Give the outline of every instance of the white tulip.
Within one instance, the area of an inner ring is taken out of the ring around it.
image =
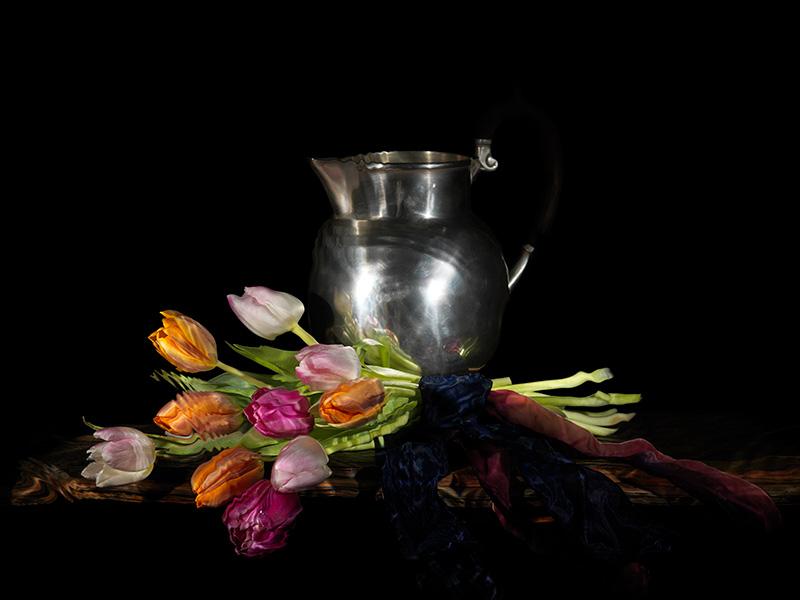
[[[143,433],[135,429],[126,427],[110,427],[94,432],[94,437],[105,441],[91,447],[87,452],[90,463],[81,473],[86,479],[94,479],[97,487],[108,487],[122,485],[143,480],[151,473],[155,460],[155,447],[153,441]]]
[[[298,327],[298,323],[304,312],[304,305],[300,300],[288,293],[275,291],[262,286],[244,288],[244,293],[241,297],[232,294],[227,296],[230,307],[243,324],[251,331],[257,335],[268,340],[273,340],[280,335],[294,330]]]

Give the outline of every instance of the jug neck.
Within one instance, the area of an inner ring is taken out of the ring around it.
[[[335,159],[312,159],[311,164],[323,183],[337,218],[374,219],[406,218],[411,219],[445,219],[454,217],[468,210],[471,178],[471,159],[462,155],[438,152],[422,151],[418,152],[380,152]]]

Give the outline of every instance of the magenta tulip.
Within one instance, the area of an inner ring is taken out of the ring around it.
[[[314,427],[314,418],[309,413],[309,404],[308,399],[297,391],[280,388],[271,389],[263,388],[256,391],[253,395],[251,403],[244,409],[244,413],[247,418],[255,427],[257,431],[266,436],[277,438],[290,438],[309,433]]]
[[[271,473],[271,482],[274,489],[279,492],[296,492],[313,487],[325,480],[333,473],[327,465],[328,456],[321,444],[316,440],[308,436],[299,436],[283,447],[273,465]]]
[[[341,383],[359,378],[361,374],[361,366],[355,350],[351,346],[317,344],[303,349],[296,356],[299,363],[295,370],[297,377],[315,391],[327,391],[335,388]]]
[[[289,528],[302,510],[299,497],[296,493],[278,493],[267,480],[261,480],[249,487],[246,491],[231,502],[223,514],[223,521],[228,529],[230,538],[237,554],[249,557],[256,557],[283,548],[287,542]]]

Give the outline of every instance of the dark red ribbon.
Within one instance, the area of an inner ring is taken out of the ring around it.
[[[495,414],[505,420],[566,444],[586,456],[621,459],[656,476],[664,477],[700,500],[717,504],[734,517],[741,516],[756,523],[767,531],[776,529],[782,524],[781,514],[773,501],[763,489],[741,478],[711,467],[702,462],[688,459],[676,459],[661,452],[645,439],[635,439],[618,443],[600,442],[589,432],[547,409],[529,398],[509,390],[496,390],[488,394],[489,407]]]

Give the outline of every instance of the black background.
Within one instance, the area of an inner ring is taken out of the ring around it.
[[[171,394],[147,376],[164,365],[145,338],[159,325],[158,310],[176,309],[202,321],[220,340],[257,343],[228,310],[225,295],[259,284],[304,296],[316,231],[330,213],[324,193],[307,159],[387,149],[430,149],[470,153],[476,118],[516,90],[550,116],[562,136],[564,175],[561,211],[508,305],[500,348],[485,373],[530,381],[608,366],[617,376],[606,389],[645,393],[645,406],[693,414],[696,410],[752,413],[788,419],[796,408],[785,343],[794,325],[789,229],[781,208],[790,197],[769,187],[784,165],[779,145],[788,134],[788,101],[779,76],[746,48],[590,52],[564,65],[518,51],[463,68],[426,67],[325,51],[303,64],[175,48],[149,48],[143,41],[128,50],[78,43],[23,72],[15,93],[21,134],[12,165],[19,172],[19,217],[6,222],[7,237],[21,231],[25,244],[6,244],[6,269],[15,284],[9,316],[15,351],[14,440],[12,456],[24,456],[46,447],[53,436],[81,433],[80,415],[100,424],[145,423]],[[287,573],[314,568],[313,590],[338,582],[367,585],[378,595],[388,576],[397,594],[413,592],[413,577],[399,555],[379,504],[309,501],[287,552],[261,562],[234,560],[217,513],[170,507],[72,506],[14,509],[17,556],[74,577],[73,557],[87,568],[114,573],[142,552],[146,576],[173,579],[177,589],[194,589],[210,569],[276,586]],[[493,148],[501,168],[474,185],[473,210],[493,228],[513,261],[536,213],[537,194],[546,181],[536,131],[519,122],[499,130]],[[533,576],[541,586],[595,589],[549,559],[529,556],[483,514],[470,517],[510,589]],[[674,592],[700,570],[696,558],[722,553],[708,586],[747,563],[754,571],[748,581],[765,584],[759,566],[721,551],[731,540],[746,546],[736,530],[691,523],[695,547],[665,567],[662,588]],[[576,563],[575,569],[608,583],[600,567]]]

